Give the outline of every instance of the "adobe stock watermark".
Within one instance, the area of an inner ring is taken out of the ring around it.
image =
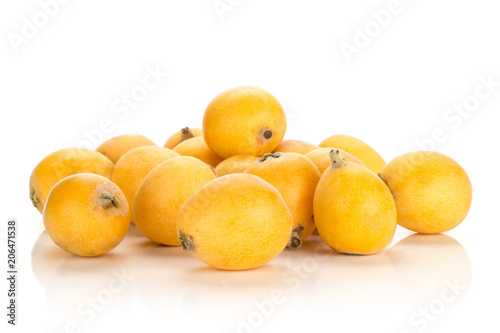
[[[127,274],[123,268],[121,272],[116,271],[112,272],[113,277],[109,281],[106,287],[98,292],[94,295],[88,297],[83,301],[79,303],[75,310],[76,318],[67,322],[61,330],[58,330],[58,333],[81,333],[84,331],[84,327],[87,326],[97,318],[98,314],[104,310],[113,300],[116,296],[124,291],[135,278],[134,276]]]
[[[133,111],[139,108],[141,104],[148,98],[149,94],[160,87],[165,81],[169,74],[165,71],[158,64],[154,67],[147,65],[144,70],[145,74],[140,82],[134,85],[131,89],[114,99],[110,105],[111,115],[101,119],[96,127],[89,130],[85,129],[81,132],[84,138],[76,146],[80,148],[85,148],[93,150],[102,142],[106,135],[112,133],[115,129],[117,123],[123,121],[129,117]]]
[[[447,280],[444,281],[444,287],[440,292],[438,296],[419,308],[410,315],[408,322],[411,328],[398,332],[401,333],[411,333],[413,332],[422,333],[426,331],[432,323],[436,322],[451,304],[456,302],[461,295],[467,290],[466,286],[460,284],[456,277],[453,281]]]
[[[20,19],[22,23],[19,32],[7,32],[7,37],[15,53],[19,53],[21,46],[27,44],[37,36],[39,35],[40,31],[46,27],[50,22],[53,19],[58,15],[62,7],[70,2],[70,0],[39,0],[38,3],[39,8],[29,17],[24,16]]]
[[[354,29],[354,35],[351,42],[342,41],[339,45],[343,55],[349,65],[352,61],[353,56],[358,55],[371,44],[372,41],[380,35],[382,31],[388,27],[393,21],[394,17],[402,13],[405,8],[400,0],[390,0],[387,4],[385,9],[377,10],[379,11],[373,10],[370,13],[370,19],[364,23],[363,27],[355,26]]]
[[[478,111],[481,103],[491,98],[497,91],[500,86],[500,81],[495,80],[492,73],[486,76],[480,75],[477,79],[479,82],[471,93],[458,102],[446,109],[442,115],[442,125],[434,128],[431,132],[430,137],[422,139],[415,140],[415,144],[420,150],[427,151],[431,151],[435,150],[437,145],[443,143],[448,140],[451,131],[457,131],[463,124],[466,119],[470,118],[473,113]]]
[[[218,16],[221,21],[224,21],[225,19],[226,14],[232,12],[242,4],[244,0],[214,0],[212,4],[213,7]]]
[[[236,329],[236,333],[252,333],[264,324],[266,319],[273,315],[278,307],[287,301],[287,293],[297,290],[303,282],[307,280],[318,270],[320,262],[326,260],[330,254],[323,250],[331,250],[325,243],[319,243],[316,247],[312,256],[306,258],[296,265],[290,270],[284,273],[282,277],[284,289],[275,289],[271,291],[268,298],[258,301],[253,301],[253,310],[244,317],[238,317],[238,323]]]

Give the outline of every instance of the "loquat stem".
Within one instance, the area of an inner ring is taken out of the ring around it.
[[[329,154],[330,155],[331,163],[331,167],[336,168],[343,167],[345,164],[344,158],[341,156],[340,151],[339,149],[332,149]]]

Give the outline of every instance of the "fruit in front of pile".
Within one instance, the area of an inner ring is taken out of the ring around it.
[[[361,165],[344,161],[338,149],[331,149],[332,166],[324,172],[317,186],[314,198],[314,216],[318,232],[323,240],[331,247],[338,252],[352,254],[362,254],[366,255],[378,253],[390,243],[395,232],[397,222],[397,215],[394,200],[390,191],[383,181],[375,174]]]
[[[65,148],[52,153],[45,157],[34,169],[31,175],[29,183],[30,199],[39,212],[43,213],[45,202],[48,195],[53,186],[59,181],[64,178],[71,175],[81,173],[93,173],[98,174],[107,178],[111,178],[114,165],[112,161],[102,154],[98,152],[84,148]]]
[[[96,174],[83,173],[67,177],[60,181],[54,186],[47,199],[47,203],[43,215],[43,220],[45,228],[51,239],[61,248],[71,253],[81,256],[97,256],[107,253],[118,245],[124,238],[128,230],[130,222],[130,210],[126,199],[119,187],[108,179]]]
[[[320,173],[314,164],[307,158],[303,155],[296,153],[271,153],[265,155],[259,159],[259,163],[255,163],[244,172],[255,175],[270,183],[283,197],[292,215],[293,221],[293,230],[287,247],[293,249],[298,248],[307,237],[312,233],[315,228],[313,213],[313,199],[316,187],[320,178]]]
[[[452,229],[459,225],[466,217],[470,209],[472,198],[472,185],[466,172],[458,163],[449,157],[440,153],[428,151],[416,151],[399,156],[387,164],[380,172],[380,177],[385,181],[392,192],[396,203],[398,218],[398,224],[410,230],[421,233],[441,233]]]
[[[210,181],[216,178],[213,168],[196,158],[185,156],[170,158],[156,167],[148,174],[142,183],[136,194],[134,202],[133,219],[136,226],[144,236],[155,242],[166,245],[175,246],[181,246],[177,233],[177,218],[180,210],[185,201],[195,192],[201,187]]]
[[[382,157],[371,147],[367,144],[361,140],[351,136],[347,135],[340,135],[334,135],[322,141],[319,146],[325,148],[335,148],[343,150],[353,155],[361,160],[365,164],[367,168],[375,173],[378,173],[386,163]]]
[[[276,98],[266,91],[255,87],[244,86],[230,89],[223,92],[214,98],[207,107],[203,119],[203,134],[207,144],[215,154],[224,159],[236,155],[248,155],[261,156],[274,150],[283,139],[286,129],[286,118],[283,108]]]
[[[278,255],[284,249],[288,242],[292,231],[292,217],[281,194],[272,186],[257,176],[243,173],[236,173],[217,178],[202,187],[189,198],[182,207],[178,217],[178,236],[183,248],[190,252],[207,265],[226,270],[242,270],[254,268],[263,265]]]

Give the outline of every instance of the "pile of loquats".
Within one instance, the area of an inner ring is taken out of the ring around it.
[[[267,263],[286,248],[297,249],[315,229],[326,244],[340,253],[364,255],[376,254],[384,249],[392,240],[397,224],[412,231],[429,234],[445,232],[457,226],[465,219],[471,204],[472,190],[470,180],[462,167],[452,159],[438,152],[418,151],[399,156],[387,164],[377,152],[361,140],[345,135],[332,135],[317,146],[298,140],[283,140],[286,129],[286,116],[278,100],[266,91],[255,87],[236,87],[223,92],[210,102],[203,116],[203,129],[185,128],[173,134],[161,148],[143,135],[130,134],[117,136],[101,144],[95,151],[82,148],[66,148],[48,155],[33,170],[30,180],[30,198],[43,217],[44,226],[53,242],[70,253],[87,257],[103,255],[115,247],[126,237],[131,221],[145,237],[157,243],[172,246],[180,246],[208,265],[225,270],[242,270],[254,268]]]

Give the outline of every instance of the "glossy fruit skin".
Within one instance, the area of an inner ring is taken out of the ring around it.
[[[307,153],[305,156],[311,160],[316,166],[322,175],[331,165],[331,160],[329,154],[332,149],[337,149],[339,148],[320,148]],[[366,167],[364,163],[360,159],[356,157],[351,154],[339,149],[342,156],[346,162],[350,162],[358,164]]]
[[[245,86],[230,89],[223,92],[214,98],[207,107],[203,119],[203,132],[207,144],[215,154],[224,159],[237,155],[248,155],[261,156],[272,151],[277,147],[284,137],[286,129],[286,117],[282,106],[274,96],[262,89],[254,87]]]
[[[375,173],[378,173],[386,163],[382,157],[371,147],[367,144],[361,140],[351,136],[347,135],[337,134],[339,135],[334,135],[322,141],[319,146],[329,148],[337,148],[345,151],[353,155],[361,160],[366,166],[369,169]]]
[[[410,230],[421,233],[441,233],[452,229],[459,225],[467,216],[472,202],[472,185],[466,172],[458,163],[449,157],[440,153],[428,151],[416,151],[399,156],[390,162],[381,170],[379,175],[387,184],[394,196],[398,213],[398,224]]]
[[[207,145],[203,137],[200,136],[181,142],[172,150],[183,156],[189,156],[197,158],[215,168],[221,161],[222,163],[222,158],[216,155]]]
[[[127,233],[130,222],[130,210],[125,197],[117,185],[106,178],[95,174],[82,173],[67,177],[57,183],[50,192],[43,216],[44,226],[51,239],[61,248],[71,253],[81,256],[97,256],[107,253],[121,242]]]
[[[112,138],[106,141],[99,146],[96,151],[101,153],[110,159],[115,164],[121,156],[125,153],[132,149],[144,146],[157,146],[154,142],[148,138],[142,135],[136,134],[124,134]]]
[[[391,241],[396,229],[397,221],[396,207],[391,193],[383,181],[372,172],[366,168],[354,163],[346,162],[344,166],[336,168],[332,167],[326,170],[318,184],[314,198],[314,214],[317,230],[323,240],[335,250],[342,253],[367,255],[377,253],[384,249]]]
[[[145,177],[158,165],[170,158],[181,156],[179,154],[167,148],[155,146],[146,146],[133,149],[123,155],[118,161],[115,166],[112,177],[112,181],[118,185],[126,197],[131,210],[133,211],[135,195]]]
[[[215,167],[216,172],[218,177],[223,176],[228,174],[244,172],[245,170],[253,164],[256,163],[259,157],[251,155],[235,155],[224,160]]]
[[[186,127],[171,135],[167,140],[164,145],[165,148],[173,149],[180,143],[191,138],[202,136],[203,136],[203,131],[199,128],[192,128]]]
[[[274,152],[291,153],[291,152],[300,154],[305,155],[310,152],[314,150],[319,149],[320,147],[301,140],[287,139],[289,140],[284,140],[272,151]]]
[[[216,178],[213,168],[201,161],[192,157],[182,156],[169,159],[156,167],[146,176],[135,196],[134,217],[134,221],[136,226],[144,236],[155,242],[166,245],[175,246],[181,246],[177,233],[177,218],[180,210],[185,201],[195,192],[204,185],[210,181]]]
[[[84,148],[65,148],[52,153],[39,162],[32,172],[29,183],[30,195],[30,199],[39,212],[43,213],[44,206],[48,195],[51,189],[57,182],[66,177],[74,174],[83,173],[95,173],[110,179],[114,168],[114,163],[101,153]]]
[[[288,247],[295,248],[313,232],[315,225],[313,215],[313,200],[315,191],[321,175],[314,164],[307,158],[303,155],[296,153],[274,153],[275,158],[270,157],[261,162],[254,164],[245,171],[245,173],[256,175],[269,183],[280,192],[292,214],[293,220],[293,230],[299,233],[299,242],[295,245],[289,243]]]
[[[257,176],[241,173],[237,173],[219,177],[205,185],[192,195],[181,208],[178,219],[178,234],[184,249],[189,251],[204,263],[213,267],[226,270],[244,270],[253,268],[263,265],[281,253],[289,240],[292,228],[292,216],[279,192],[269,184]]]

